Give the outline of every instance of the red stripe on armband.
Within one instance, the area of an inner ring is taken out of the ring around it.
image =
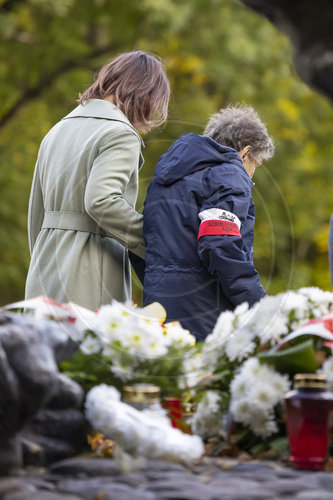
[[[206,220],[201,223],[199,228],[198,241],[202,236],[209,235],[229,235],[241,237],[237,224],[228,221],[220,220]]]

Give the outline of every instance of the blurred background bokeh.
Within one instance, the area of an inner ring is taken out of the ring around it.
[[[268,22],[234,0],[0,0],[0,289],[0,303],[4,304],[23,298],[25,279],[29,262],[26,221],[29,194],[35,161],[40,142],[49,129],[75,106],[77,97],[91,82],[97,69],[121,51],[140,49],[158,54],[165,62],[172,89],[172,96],[168,124],[145,137],[145,164],[141,172],[140,191],[137,209],[142,211],[146,190],[158,158],[180,134],[191,131],[201,133],[210,115],[229,103],[241,102],[253,105],[265,122],[276,143],[276,155],[256,171],[253,193],[256,206],[255,263],[267,292],[271,294],[304,286],[316,286],[331,289],[327,252],[327,240],[330,214],[333,210],[333,180],[329,170],[333,154],[333,109],[327,100],[310,90],[297,76],[292,64],[292,50],[289,40]],[[140,303],[141,287],[134,276],[134,299]]]

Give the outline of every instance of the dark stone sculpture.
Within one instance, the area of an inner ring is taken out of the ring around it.
[[[312,0],[241,0],[245,5],[268,18],[275,26],[288,35],[292,42],[294,49],[294,65],[300,77],[310,86],[333,101],[333,40],[332,33],[333,11],[333,2],[329,0],[321,0],[315,4]]]
[[[22,460],[22,445],[20,439],[23,440],[24,448],[40,448],[40,465],[75,453],[86,432],[86,425],[83,415],[78,409],[82,403],[83,392],[80,386],[57,371],[59,362],[72,356],[77,350],[79,343],[78,334],[70,324],[52,321],[9,312],[0,312],[0,474],[20,465]],[[21,437],[17,436],[20,430]],[[54,443],[50,442],[53,437]]]

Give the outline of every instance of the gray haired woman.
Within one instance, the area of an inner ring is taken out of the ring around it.
[[[244,302],[251,306],[266,294],[253,263],[254,207],[252,199],[252,177],[256,168],[274,153],[274,145],[258,115],[251,106],[230,106],[211,117],[202,136],[192,133],[181,136],[160,159],[156,167],[153,179],[149,187],[144,209],[144,235],[146,243],[146,269],[144,281],[144,305],[157,300],[166,307],[168,320],[178,320],[196,336],[198,340],[203,340],[212,330],[219,314]]]
[[[61,302],[72,301],[82,306],[93,309],[110,302],[112,298],[122,301],[131,297],[131,282],[128,249],[140,256],[144,257],[143,218],[135,209],[138,190],[138,176],[142,161],[141,148],[142,140],[138,131],[145,132],[166,121],[170,89],[162,63],[156,57],[139,50],[119,55],[101,69],[96,80],[80,97],[80,105],[53,127],[43,140],[39,151],[30,198],[28,228],[31,259],[26,285],[26,298],[45,295]]]

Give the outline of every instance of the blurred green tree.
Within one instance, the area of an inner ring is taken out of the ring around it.
[[[275,140],[277,148],[275,157],[256,172],[254,192],[257,215],[255,246],[255,261],[268,294],[291,288],[314,285],[330,288],[327,255],[328,221],[332,210],[333,184],[328,166],[333,150],[332,140],[333,110],[323,98],[309,90],[297,77],[292,66],[290,45],[287,39],[265,20],[249,11],[235,0],[114,0],[0,0],[0,242],[0,300],[3,304],[23,297],[25,280],[29,259],[26,231],[26,218],[29,194],[34,164],[41,139],[54,124],[74,107],[78,94],[91,83],[94,72],[117,53],[140,48],[159,54],[165,61],[173,91],[169,121],[163,129],[156,130],[146,137],[145,162],[141,175],[138,209],[142,209],[147,186],[158,158],[180,134],[190,131],[201,133],[210,114],[229,103],[240,102],[252,104],[266,123]],[[140,302],[140,286],[134,277],[134,299]]]

